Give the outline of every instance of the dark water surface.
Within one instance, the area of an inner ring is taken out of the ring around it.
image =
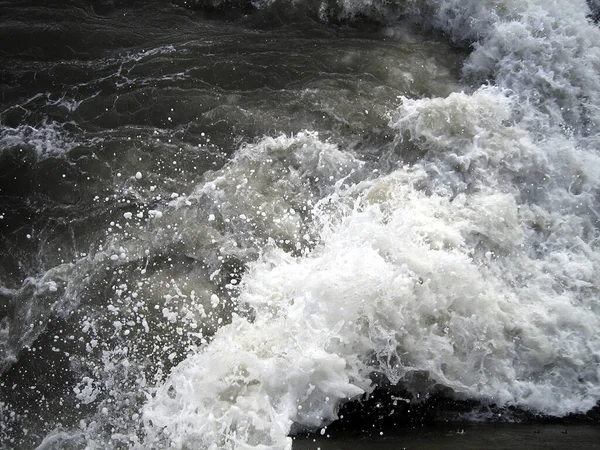
[[[458,449],[471,450],[488,448],[493,449],[533,450],[544,449],[558,450],[569,449],[576,450],[594,448],[600,436],[600,428],[596,425],[562,425],[532,424],[528,425],[507,423],[499,424],[487,424],[483,423],[440,425],[408,430],[403,430],[388,432],[381,434],[377,433],[373,436],[361,436],[295,439],[294,449],[351,450],[378,448],[382,450],[419,450]]]

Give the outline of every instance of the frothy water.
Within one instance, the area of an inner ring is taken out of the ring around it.
[[[255,9],[232,12],[232,2],[175,2],[193,9],[137,4],[67,11],[90,22],[80,30],[114,26],[116,47],[74,43],[69,55],[49,61],[34,53],[7,53],[8,66],[20,72],[24,86],[10,80],[3,98],[0,137],[2,165],[2,281],[0,434],[7,447],[70,448],[291,448],[294,432],[323,429],[338,418],[339,408],[384,384],[403,386],[409,401],[418,402],[440,389],[453,398],[559,417],[588,411],[600,401],[600,318],[599,285],[600,163],[598,153],[600,78],[600,31],[593,22],[598,2],[550,1],[309,2],[276,0],[252,3]],[[146,42],[133,31],[117,32],[128,16],[158,29]],[[177,26],[174,34],[156,24],[160,13]],[[223,8],[219,21],[193,8]],[[23,20],[21,11],[13,8],[6,30]]]

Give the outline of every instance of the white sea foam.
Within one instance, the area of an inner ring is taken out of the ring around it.
[[[422,167],[398,171],[372,184],[339,223],[326,225],[321,245],[305,258],[296,258],[276,248],[268,249],[245,278],[240,300],[257,314],[253,324],[242,318],[221,329],[209,346],[180,365],[147,408],[145,418],[177,447],[235,448],[238,444],[285,448],[292,423],[313,428],[335,419],[338,404],[373,388],[367,375],[378,370],[395,383],[412,371],[428,371],[431,378],[465,396],[504,405],[515,405],[555,415],[590,409],[598,399],[598,305],[594,295],[598,260],[590,258],[588,245],[564,255],[564,244],[544,257],[530,255],[526,223],[513,196],[488,189],[469,196],[461,194],[453,199],[449,192],[429,194],[419,186],[428,186],[430,176]],[[575,225],[561,232],[557,240],[581,241],[581,230]]]
[[[216,247],[220,255],[236,257],[243,262],[255,260],[263,246],[271,239],[283,247],[298,249],[306,244],[305,233],[311,233],[312,208],[315,202],[331,192],[338,181],[350,184],[362,171],[364,164],[349,153],[342,152],[332,144],[319,140],[317,132],[301,132],[294,136],[282,136],[263,139],[257,143],[243,146],[229,163],[218,171],[207,174],[204,181],[190,195],[170,202],[173,213],[165,217],[166,221],[175,221],[181,229],[179,239],[184,242],[189,256],[197,258],[205,257],[207,248]],[[164,229],[166,222],[160,222],[156,227]]]
[[[457,39],[477,42],[464,70],[465,79],[496,84],[443,98],[404,100],[390,118],[390,127],[397,133],[399,149],[409,139],[425,153],[420,161],[373,180],[365,180],[349,186],[338,185],[314,206],[309,230],[319,244],[297,255],[283,250],[274,242],[263,246],[260,256],[243,278],[238,301],[252,312],[253,321],[236,316],[231,324],[221,328],[209,344],[177,366],[144,410],[147,445],[165,441],[177,448],[289,448],[292,425],[314,428],[336,419],[338,405],[374,388],[368,375],[376,370],[396,384],[414,371],[426,371],[431,379],[455,391],[458,396],[560,416],[589,410],[600,400],[599,207],[600,180],[597,139],[600,52],[598,30],[587,22],[585,2],[435,1],[398,4],[409,14]],[[348,14],[368,11],[375,2],[339,2]],[[236,193],[222,192],[231,200]],[[266,198],[270,192],[257,190]]]
[[[38,158],[59,155],[68,151],[76,145],[73,139],[67,135],[62,126],[54,122],[48,122],[35,127],[22,125],[15,128],[7,127],[0,127],[0,147],[4,149],[32,149]]]

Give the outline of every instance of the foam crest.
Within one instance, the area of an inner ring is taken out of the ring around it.
[[[588,135],[596,132],[598,110],[593,100],[600,91],[600,49],[598,45],[600,30],[588,22],[586,7],[574,8],[571,3],[556,2],[531,3],[517,20],[497,22],[476,46],[464,67],[465,77],[482,83],[487,79],[494,80],[497,85],[510,89],[524,101],[540,109],[544,115],[552,117],[551,126],[562,125],[574,128],[576,134]]]
[[[174,370],[163,387],[144,409],[149,443],[165,439],[181,449],[194,445],[209,449],[212,441],[225,448],[242,445],[284,448],[291,442],[284,437],[296,427],[316,428],[336,419],[338,405],[374,388],[370,376],[375,371],[394,383],[403,382],[416,399],[440,384],[460,397],[557,416],[590,410],[600,398],[598,362],[600,343],[598,336],[598,217],[595,212],[598,189],[597,156],[577,146],[574,140],[557,132],[540,141],[528,128],[511,93],[491,87],[438,99],[405,100],[389,122],[401,139],[414,141],[424,152],[422,160],[379,178],[345,187],[341,185],[314,206],[312,227],[318,231],[318,245],[298,257],[270,244],[244,277],[238,300],[254,320],[236,317],[231,325],[221,328],[211,343]],[[410,382],[414,373],[428,373],[429,387]]]
[[[201,441],[207,449],[214,440],[226,449],[239,437],[241,442],[283,448],[292,423],[313,428],[334,420],[338,404],[373,388],[368,375],[377,370],[395,383],[416,371],[426,371],[433,380],[466,397],[559,415],[591,408],[599,398],[593,351],[600,344],[594,334],[599,320],[579,307],[573,294],[565,290],[560,296],[547,287],[549,262],[530,258],[516,203],[510,195],[486,191],[458,201],[442,195],[427,195],[417,187],[428,178],[424,170],[401,170],[377,181],[361,195],[360,205],[321,235],[322,242],[313,252],[299,259],[276,248],[268,250],[245,277],[239,301],[254,310],[256,317],[252,324],[241,318],[221,329],[209,346],[174,370],[165,386],[146,407],[146,423],[181,448]],[[589,263],[576,276],[592,276],[594,268]],[[489,249],[479,256],[474,239]],[[517,273],[528,273],[526,280],[519,280]]]
[[[203,255],[201,250],[216,246],[221,255],[234,257],[245,263],[256,258],[260,249],[271,239],[284,248],[299,251],[311,241],[310,228],[312,205],[330,192],[341,178],[349,182],[361,172],[364,164],[349,153],[342,152],[333,144],[321,141],[316,132],[301,132],[293,136],[266,137],[254,144],[244,145],[224,168],[206,175],[203,183],[197,186],[192,194],[172,202],[173,213],[167,213],[155,224],[157,229],[165,229],[165,221],[174,220],[182,224],[179,239],[186,243],[187,255]]]

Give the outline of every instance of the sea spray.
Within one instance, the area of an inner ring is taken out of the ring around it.
[[[599,31],[587,23],[585,7],[563,14],[554,3],[546,7],[534,1],[525,5],[498,2],[489,10],[469,2],[452,10],[433,1],[434,18],[428,22],[458,40],[479,41],[464,70],[466,79],[486,79],[498,85],[436,99],[404,100],[389,122],[398,134],[398,147],[410,140],[425,153],[422,159],[382,177],[339,189],[316,206],[318,244],[299,258],[271,244],[244,277],[237,302],[252,311],[252,321],[236,316],[232,324],[221,328],[210,344],[176,368],[145,411],[149,443],[162,436],[178,447],[209,447],[214,440],[225,449],[241,445],[286,448],[292,424],[315,428],[335,419],[338,405],[374,388],[369,375],[377,371],[394,383],[408,380],[411,373],[422,372],[463,398],[557,416],[590,410],[600,398],[598,315],[598,163],[593,132],[597,110],[590,101],[598,90],[597,47],[592,39]],[[234,349],[231,359],[214,359],[226,348]],[[348,4],[347,11],[354,13],[366,4]],[[236,378],[235,384],[219,382]],[[318,211],[326,203],[326,214]]]
[[[146,420],[179,446],[202,443],[208,447],[215,436],[206,429],[220,429],[222,446],[232,445],[241,435],[243,443],[266,443],[279,449],[293,422],[313,429],[336,418],[337,405],[373,388],[369,376],[375,370],[395,382],[416,371],[426,371],[434,381],[453,389],[459,395],[501,405],[514,405],[554,415],[590,409],[597,400],[597,368],[588,349],[594,342],[597,319],[572,304],[572,296],[557,297],[546,284],[545,264],[529,258],[518,219],[517,206],[511,196],[490,192],[453,198],[447,193],[427,195],[414,188],[429,178],[423,170],[398,171],[378,181],[365,192],[363,203],[322,236],[322,244],[301,260],[277,249],[269,250],[245,277],[239,301],[255,312],[253,323],[238,317],[232,325],[222,328],[207,348],[175,369],[164,387],[146,409]],[[265,440],[264,431],[253,429],[256,421],[276,435]],[[519,280],[514,268],[529,270],[526,280]],[[234,354],[225,360],[222,355],[226,348]],[[268,397],[268,406],[253,407]],[[576,358],[563,361],[563,351]],[[219,414],[212,410],[218,398]],[[560,330],[550,337],[547,329]],[[587,276],[593,276],[593,268],[588,266]],[[237,383],[223,382],[236,377]]]

